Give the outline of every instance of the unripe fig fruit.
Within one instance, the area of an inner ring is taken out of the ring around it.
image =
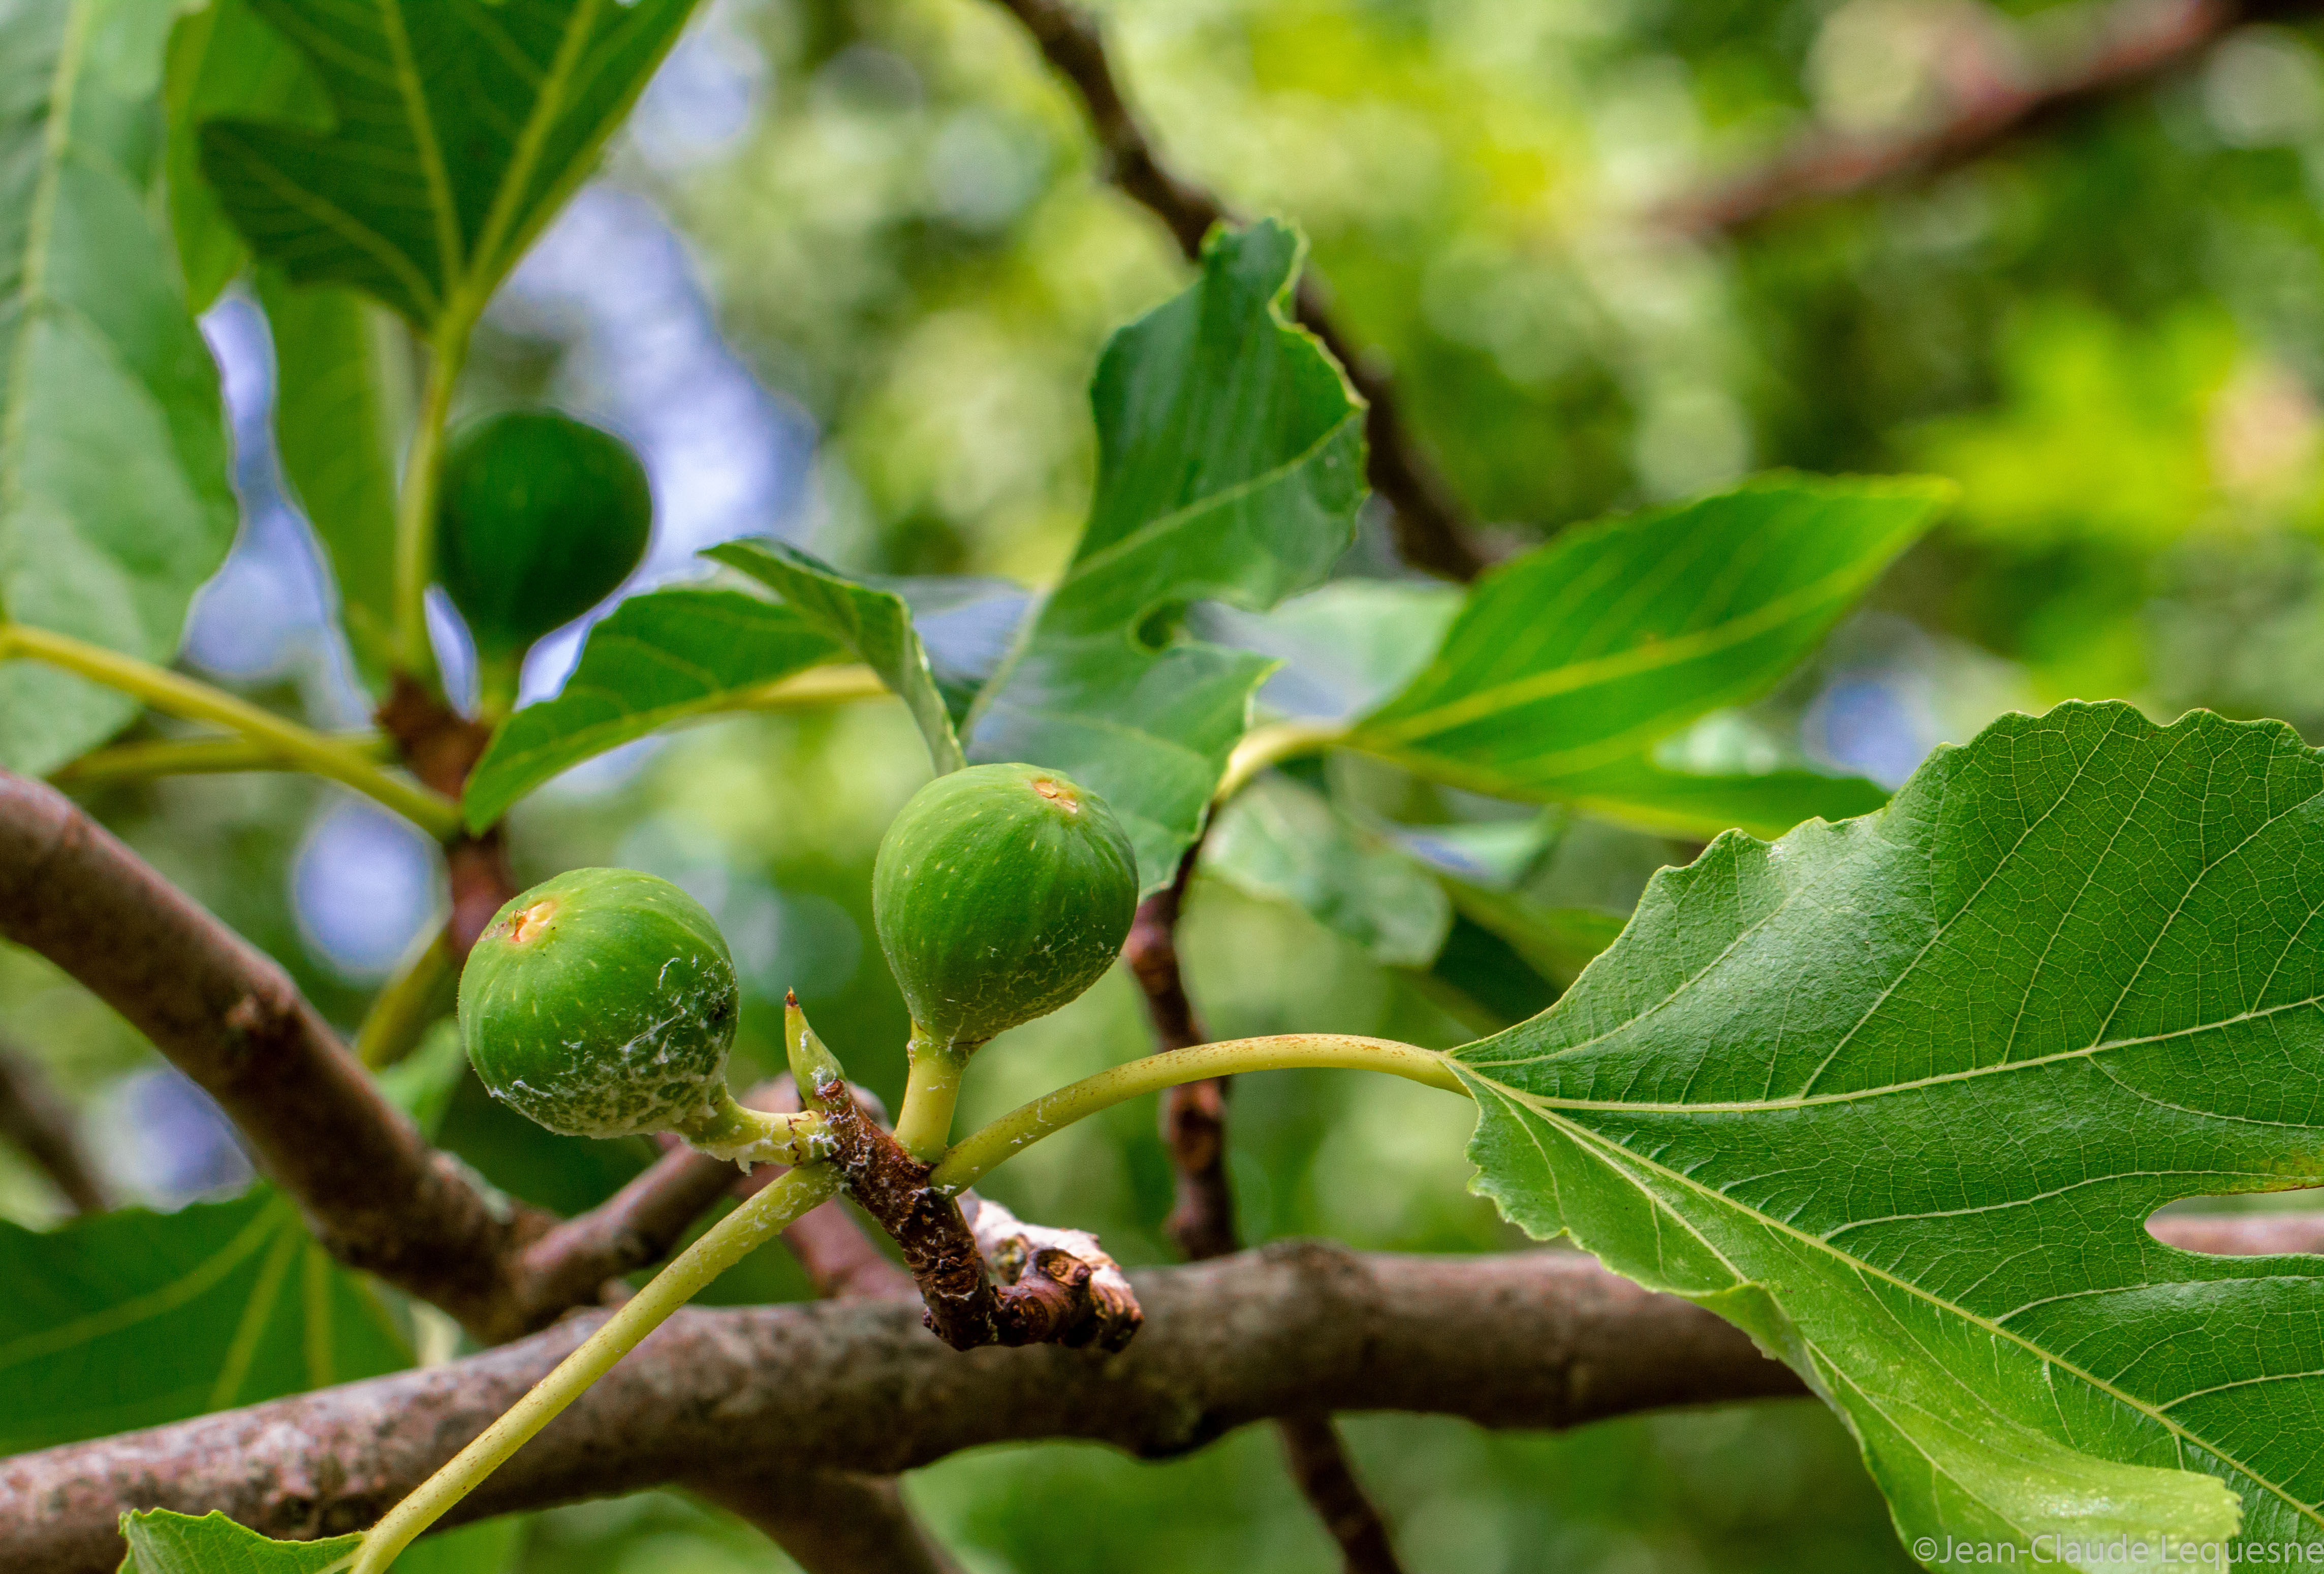
[[[1080,995],[1110,967],[1130,929],[1139,888],[1131,843],[1104,801],[1056,771],[1023,764],[995,764],[965,769],[936,778],[908,802],[882,839],[873,873],[874,919],[880,940],[921,1036],[951,1046],[973,1047],[1009,1027],[1049,1013]]]
[[[520,655],[541,636],[583,614],[618,587],[641,562],[651,535],[651,498],[644,468],[627,445],[610,433],[550,411],[520,411],[493,416],[458,435],[445,463],[439,492],[438,578],[466,621],[483,659]]]
[[[458,1017],[468,1056],[489,1091],[541,1125],[564,1134],[604,1137],[689,1129],[718,1112],[730,1101],[724,1070],[738,1017],[738,991],[729,951],[712,916],[695,898],[668,881],[636,870],[595,868],[567,871],[517,897],[500,910],[468,955],[458,990]]]

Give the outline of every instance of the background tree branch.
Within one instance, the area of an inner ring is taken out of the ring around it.
[[[76,1213],[100,1212],[111,1205],[106,1186],[84,1150],[68,1108],[49,1086],[38,1065],[22,1053],[0,1040],[0,1138],[18,1147],[50,1180]]]
[[[1405,421],[1391,379],[1379,356],[1363,351],[1342,329],[1312,265],[1301,271],[1295,315],[1332,352],[1367,403],[1368,475],[1373,489],[1393,510],[1397,544],[1406,563],[1462,583],[1473,579],[1490,561],[1461,503],[1422,451]],[[1163,220],[1190,261],[1198,257],[1204,239],[1214,225],[1234,219],[1218,196],[1169,169],[1128,106],[1095,19],[1068,0],[997,0],[1028,30],[1051,67],[1070,84],[1084,108],[1110,181]]]
[[[886,1477],[984,1443],[1056,1438],[1105,1442],[1147,1459],[1180,1455],[1253,1421],[1290,1415],[1387,1410],[1455,1414],[1493,1427],[1561,1427],[1661,1406],[1795,1395],[1799,1383],[1732,1327],[1688,1302],[1645,1292],[1576,1253],[1545,1251],[1455,1258],[1362,1255],[1319,1243],[1286,1243],[1225,1259],[1136,1275],[1148,1328],[1120,1354],[1038,1346],[952,1352],[922,1329],[912,1302],[868,1301],[680,1313],[504,1466],[454,1516],[466,1520],[704,1477],[706,1468],[749,1479],[801,1468]],[[269,1534],[303,1539],[367,1525],[499,1414],[587,1334],[598,1319],[583,1315],[523,1340],[453,1363],[0,1462],[0,1574],[109,1574],[122,1554],[114,1523],[125,1508],[218,1509]]]
[[[1973,50],[1971,61],[1951,73],[1947,103],[1930,123],[1886,135],[1851,135],[1826,129],[1811,130],[1768,160],[1666,207],[1656,217],[1659,225],[1688,234],[1744,233],[1794,209],[1932,178],[2027,137],[2053,132],[2192,64],[2239,24],[2316,14],[2314,0],[2109,0],[2083,6],[2070,42],[2047,48],[2022,24],[1994,19],[2024,45],[2014,51]],[[2052,26],[2077,18],[2049,16]]]
[[[1162,1132],[1172,1159],[1176,1200],[1165,1229],[1188,1259],[1202,1262],[1240,1250],[1240,1235],[1226,1164],[1225,1119],[1228,1078],[1211,1078],[1168,1088],[1161,1099]],[[1339,1548],[1347,1574],[1401,1574],[1386,1520],[1364,1489],[1328,1412],[1284,1416],[1277,1426],[1294,1481]],[[1185,982],[1175,937],[1185,897],[1205,842],[1199,835],[1182,858],[1171,885],[1140,903],[1123,954],[1139,985],[1155,1039],[1164,1051],[1182,1050],[1206,1040]]]

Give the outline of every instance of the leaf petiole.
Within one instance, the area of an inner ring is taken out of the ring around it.
[[[1263,771],[1286,759],[1318,751],[1338,743],[1348,735],[1349,728],[1345,723],[1287,720],[1260,724],[1248,732],[1232,750],[1211,800],[1214,807],[1224,805]]]
[[[0,624],[0,659],[31,657],[135,697],[153,708],[181,718],[222,726],[271,750],[295,766],[360,791],[439,839],[448,839],[461,831],[458,811],[450,801],[382,769],[361,748],[316,732],[186,676],[73,637],[23,624]]]
[[[715,1278],[806,1213],[839,1192],[842,1179],[829,1164],[817,1164],[792,1169],[733,1211],[667,1266],[500,1418],[386,1514],[366,1534],[351,1574],[380,1574],[412,1542]]]
[[[1124,1100],[1185,1082],[1264,1070],[1328,1067],[1379,1071],[1467,1096],[1443,1053],[1390,1040],[1328,1034],[1299,1034],[1216,1042],[1155,1054],[1104,1071],[1027,1103],[954,1145],[935,1167],[931,1183],[949,1193],[965,1190],[1008,1158],[1042,1138]]]
[[[405,672],[432,690],[436,685],[437,666],[426,619],[426,590],[434,575],[438,484],[453,390],[466,355],[468,324],[456,315],[448,318],[432,338],[429,368],[416,419],[397,504],[393,564],[395,637],[399,663]]]
[[[48,779],[59,786],[80,787],[137,783],[171,776],[222,774],[299,769],[298,764],[278,748],[244,736],[169,738],[97,748],[51,773]],[[393,741],[374,732],[322,735],[327,741],[377,763],[391,763],[397,758]]]

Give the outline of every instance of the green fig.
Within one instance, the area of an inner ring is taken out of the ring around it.
[[[1056,771],[1021,763],[968,768],[938,778],[917,793],[890,826],[879,849],[873,876],[873,910],[879,938],[922,1038],[953,1048],[970,1049],[1008,1028],[1047,1014],[1080,995],[1107,971],[1129,932],[1139,894],[1136,859],[1128,838],[1103,799]]]
[[[459,982],[458,1019],[469,1058],[492,1094],[554,1132],[600,1137],[695,1130],[719,1118],[732,1101],[724,1073],[737,1020],[740,997],[728,949],[712,916],[695,898],[667,880],[632,870],[594,868],[571,870],[522,893],[502,908],[473,947]]]
[[[578,617],[615,590],[642,560],[651,533],[652,504],[645,470],[629,446],[609,432],[550,411],[518,411],[491,417],[459,434],[446,459],[439,489],[438,577],[467,623],[482,661],[507,663],[548,632]]]

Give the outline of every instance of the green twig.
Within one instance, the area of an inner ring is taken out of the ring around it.
[[[838,1192],[842,1179],[827,1164],[792,1169],[721,1220],[635,1295],[512,1407],[390,1512],[366,1534],[350,1574],[380,1574],[418,1536],[456,1504],[652,1331],[717,1276],[804,1214]]]
[[[142,782],[166,777],[292,769],[300,766],[280,750],[247,737],[229,736],[155,740],[115,745],[92,750],[50,774],[51,782],[62,787],[109,786]],[[396,758],[392,741],[375,732],[322,734],[326,741],[374,762],[386,763]]]
[[[1223,1041],[1166,1052],[1109,1069],[1018,1108],[953,1146],[936,1166],[930,1180],[940,1189],[955,1193],[975,1184],[984,1174],[1025,1147],[1082,1119],[1130,1099],[1185,1082],[1265,1070],[1332,1067],[1384,1072],[1465,1096],[1466,1091],[1441,1053],[1394,1041],[1340,1035],[1304,1034]]]
[[[63,634],[23,624],[0,624],[0,659],[21,656],[39,659],[129,695],[157,710],[185,719],[224,727],[271,750],[293,765],[360,791],[440,839],[451,838],[462,829],[457,809],[450,801],[382,769],[363,750],[316,732],[186,676]]]

